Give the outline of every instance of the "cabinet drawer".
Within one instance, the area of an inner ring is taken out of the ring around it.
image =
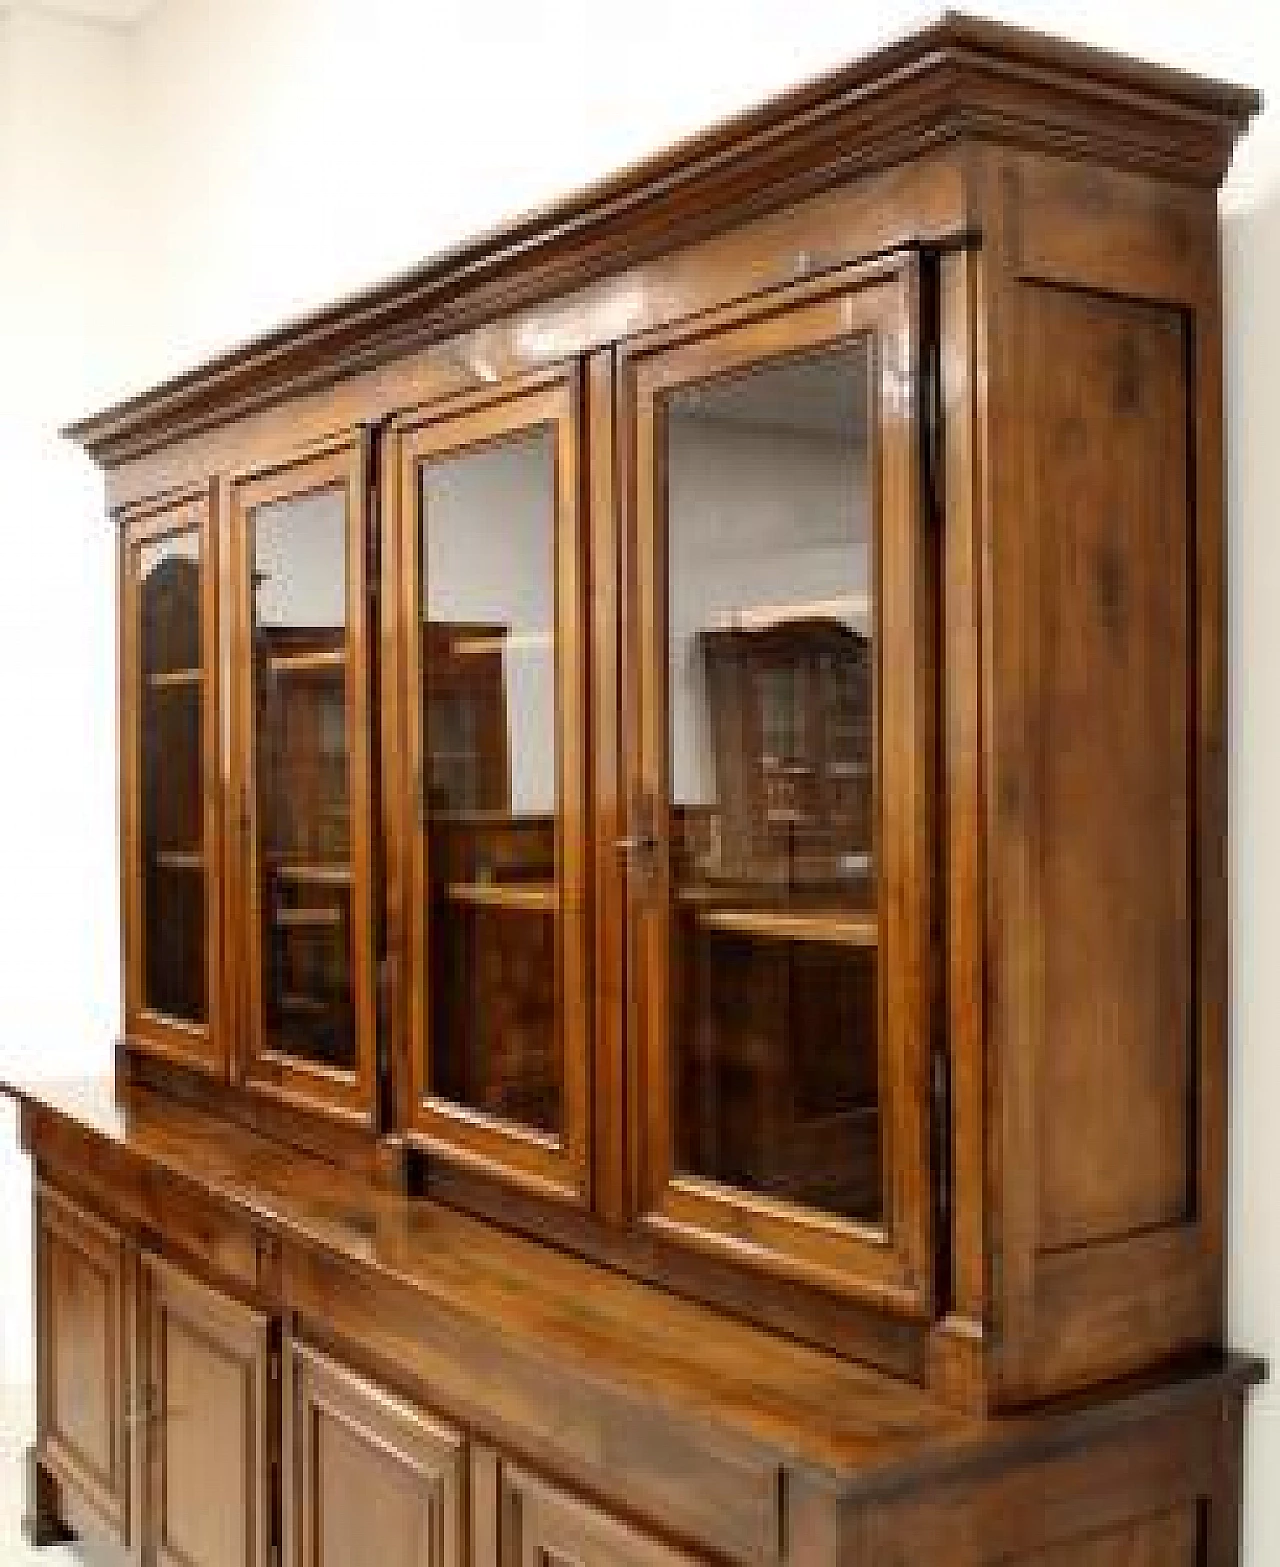
[[[39,1454],[51,1473],[77,1498],[88,1504],[107,1533],[124,1545],[130,1543],[131,1527],[128,1404],[130,1296],[128,1263],[124,1239],[118,1231],[41,1182],[36,1194],[37,1439]]]
[[[291,1567],[367,1567],[460,1567],[464,1559],[463,1533],[464,1439],[455,1431],[312,1349],[295,1342],[289,1350],[291,1385],[285,1504],[290,1540],[286,1555]]]
[[[474,1567],[697,1567],[703,1560],[668,1545],[484,1450],[474,1455],[472,1488]]]

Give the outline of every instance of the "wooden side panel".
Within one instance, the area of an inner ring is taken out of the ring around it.
[[[286,1481],[292,1547],[287,1554],[291,1567],[327,1567],[340,1563],[377,1562],[382,1567],[460,1567],[463,1557],[464,1442],[461,1436],[306,1346],[291,1347],[290,1437],[286,1446],[291,1468]]]
[[[1042,696],[1040,735],[1045,1003],[1039,1086],[1040,1249],[1050,1251],[1112,1239],[1188,1219],[1194,1201],[1191,982],[1192,932],[1188,901],[1190,760],[1187,748],[1189,549],[1187,334],[1181,311],[1049,287],[1028,286],[1023,302],[1032,389],[1027,524],[1041,534],[1040,624]]]
[[[1226,1054],[1220,321],[1214,197],[1126,175],[989,149],[975,154],[975,203],[985,231],[977,278],[979,349],[988,366],[979,420],[982,461],[983,742],[987,963],[988,1225],[996,1402],[1012,1404],[1128,1372],[1221,1339]]]
[[[1194,1508],[1184,1507],[1151,1519],[1138,1520],[1078,1541],[1055,1545],[1011,1560],[1008,1567],[1200,1567],[1197,1514]]]
[[[126,1250],[121,1234],[42,1185],[36,1196],[37,1302],[37,1447],[41,1460],[61,1483],[91,1506],[96,1517],[111,1536],[125,1544],[130,1536],[129,1437],[126,1417],[129,1364]]]
[[[1053,1439],[1050,1422],[1027,1426],[1015,1445],[951,1476],[922,1484],[884,1504],[850,1509],[843,1559],[859,1567],[884,1567],[888,1563],[945,1563],[947,1567],[1236,1567],[1241,1473],[1238,1437],[1241,1406],[1239,1393],[1215,1396],[1208,1389],[1182,1408],[1153,1404],[1139,1416],[1131,1406],[1122,1420],[1077,1429],[1062,1441]]]
[[[145,1265],[148,1346],[149,1512],[148,1531],[158,1567],[267,1567],[272,1524],[267,1477],[270,1461],[268,1414],[268,1327],[264,1316],[207,1289],[158,1261],[149,1258]]]

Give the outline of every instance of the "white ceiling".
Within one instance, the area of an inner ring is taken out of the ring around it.
[[[30,8],[99,22],[125,24],[137,21],[157,4],[157,0],[0,0],[0,13],[24,4]]]

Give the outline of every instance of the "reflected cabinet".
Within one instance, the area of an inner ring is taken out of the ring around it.
[[[1221,352],[1217,187],[1255,103],[1248,93],[955,18],[562,204],[75,428],[104,468],[119,544],[124,1003],[121,1081],[326,1164],[322,1225],[342,1225],[373,1189],[386,1196],[352,1250],[397,1272],[449,1214],[497,1249],[475,1272],[485,1311],[554,1279],[610,1280],[698,1310],[984,1416],[1167,1366],[1222,1347],[1228,1064]],[[533,1465],[502,1470],[512,1561],[555,1552],[631,1559],[631,1541],[563,1511]],[[345,1443],[368,1391],[303,1356],[301,1387],[333,1408],[301,1437],[305,1478],[378,1469]],[[389,1489],[404,1518],[426,1518],[438,1446],[383,1410],[409,1465]],[[248,1271],[291,1291],[268,1246]],[[330,1524],[307,1523],[299,1550],[317,1560]]]

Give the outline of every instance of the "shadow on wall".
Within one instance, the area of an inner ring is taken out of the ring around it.
[[[1231,1340],[1271,1357],[1274,1375],[1280,1371],[1280,1186],[1276,1173],[1275,1105],[1280,1102],[1280,1052],[1276,1048],[1276,1019],[1280,1017],[1280,966],[1275,951],[1280,932],[1280,826],[1272,803],[1280,796],[1280,575],[1280,374],[1280,177],[1280,170],[1257,202],[1224,218],[1228,504],[1230,860],[1232,931],[1232,1044],[1229,1311]],[[1244,1562],[1253,1567],[1280,1561],[1280,1511],[1271,1502],[1280,1468],[1280,1388],[1275,1381],[1257,1397],[1256,1418],[1250,1422]]]

